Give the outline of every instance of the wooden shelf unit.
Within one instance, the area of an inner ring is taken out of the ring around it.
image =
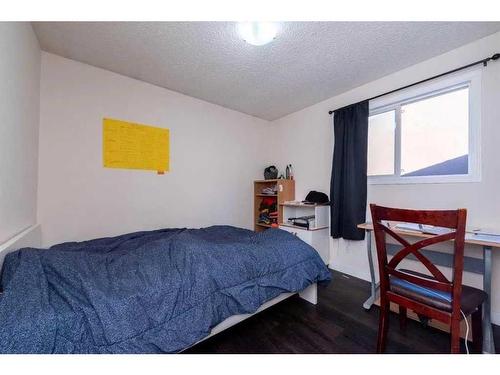
[[[295,181],[288,179],[273,179],[271,180],[258,180],[254,181],[254,230],[258,232],[265,230],[272,226],[262,223],[258,223],[260,205],[263,199],[268,198],[276,199],[277,203],[278,219],[278,223],[283,222],[283,202],[295,199]],[[261,193],[263,188],[276,186],[278,187],[277,194],[273,195],[266,195]]]

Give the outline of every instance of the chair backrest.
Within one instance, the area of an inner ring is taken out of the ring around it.
[[[384,207],[371,204],[370,206],[376,243],[380,276],[380,286],[382,294],[389,290],[389,274],[398,278],[426,288],[430,288],[445,292],[449,292],[452,296],[452,304],[453,310],[460,305],[460,297],[462,285],[462,279],[464,255],[464,245],[467,209],[449,210],[414,210]],[[450,282],[442,273],[420,250],[425,247],[453,239],[454,245],[453,278]],[[450,229],[449,233],[430,236],[411,244],[384,224],[383,221],[412,223],[442,227]],[[426,279],[398,271],[397,267],[400,262],[409,255],[414,255],[425,267],[430,273],[432,278]],[[386,233],[397,241],[403,246],[388,262],[386,247]]]

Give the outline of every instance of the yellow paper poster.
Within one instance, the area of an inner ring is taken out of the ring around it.
[[[109,168],[134,169],[153,170],[161,173],[169,170],[169,129],[150,126],[112,119],[103,118],[103,166]]]

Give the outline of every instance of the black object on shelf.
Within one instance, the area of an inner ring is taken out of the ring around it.
[[[264,177],[266,180],[277,179],[278,175],[278,169],[273,165],[266,168],[265,167],[264,173]]]
[[[329,202],[329,200],[328,196],[324,193],[316,191],[310,191],[307,195],[303,203],[310,204],[325,204]]]
[[[294,226],[306,228],[308,231],[310,228],[310,223],[315,220],[315,215],[308,215],[310,216],[305,216],[289,218],[287,220],[291,222]]]

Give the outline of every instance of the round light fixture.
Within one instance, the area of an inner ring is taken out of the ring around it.
[[[275,38],[277,34],[278,28],[277,24],[273,22],[239,22],[238,25],[238,31],[243,40],[250,44],[257,46],[264,45],[270,42]]]

